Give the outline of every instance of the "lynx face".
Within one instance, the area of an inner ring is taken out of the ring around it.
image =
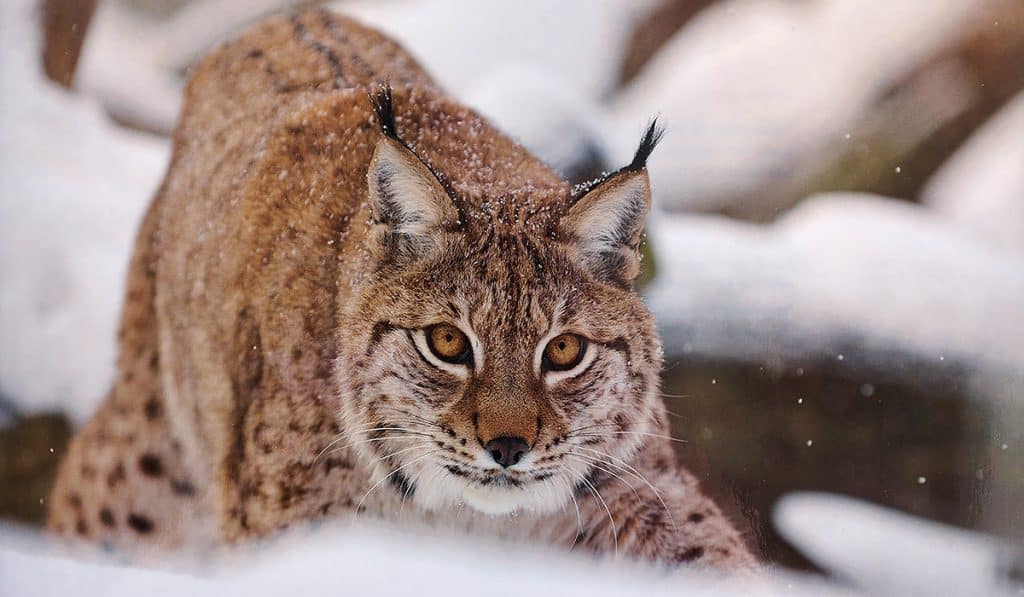
[[[639,267],[637,249],[650,200],[645,161],[659,136],[652,124],[632,164],[574,196],[540,200],[526,195],[488,198],[479,214],[460,215],[459,200],[395,133],[389,95],[383,90],[377,97],[377,114],[384,130],[368,173],[378,269],[358,299],[352,328],[340,332],[342,419],[348,440],[376,467],[376,490],[388,490],[387,483],[423,508],[436,509],[464,504],[491,515],[521,510],[548,512],[569,507],[576,492],[587,492],[592,474],[627,459],[655,424],[660,353],[652,318],[631,286]],[[537,210],[539,204],[561,206]]]

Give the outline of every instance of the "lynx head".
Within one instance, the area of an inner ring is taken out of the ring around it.
[[[652,122],[629,165],[580,189],[561,188],[559,197],[533,197],[527,180],[521,193],[468,201],[399,137],[393,115],[390,90],[384,88],[373,97],[382,132],[368,170],[375,272],[355,301],[351,329],[342,330],[340,378],[343,405],[342,420],[350,442],[376,467],[377,479],[386,492],[395,490],[423,508],[437,509],[465,504],[492,515],[525,509],[544,513],[569,507],[571,496],[586,489],[591,477],[602,470],[616,470],[642,444],[664,415],[656,387],[662,359],[652,317],[632,287],[639,270],[639,245],[651,198],[645,162],[662,134]]]

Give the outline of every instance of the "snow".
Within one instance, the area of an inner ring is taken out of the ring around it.
[[[783,497],[772,516],[780,533],[813,561],[848,584],[844,587],[811,577],[774,570],[756,578],[724,578],[694,570],[665,571],[623,561],[601,560],[546,548],[379,525],[333,524],[309,534],[298,530],[262,544],[198,559],[194,555],[153,568],[126,567],[91,554],[60,550],[31,534],[0,526],[0,594],[29,595],[103,594],[112,597],[134,595],[261,596],[287,592],[305,595],[445,595],[495,595],[554,594],[570,596],[637,595],[821,595],[1014,595],[1007,571],[1022,554],[991,538],[927,521],[848,498],[828,494],[802,493]]]
[[[443,88],[486,115],[556,168],[570,172],[582,154],[571,154],[574,149],[594,147],[598,154],[601,142],[596,130],[602,127],[606,118],[597,114],[599,100],[611,91],[633,26],[654,4],[653,0],[606,0],[596,4],[588,0],[507,2],[484,0],[469,3],[458,0],[373,0],[336,2],[331,7],[391,35],[413,53]],[[171,131],[179,109],[181,81],[178,75],[207,50],[262,15],[298,5],[292,0],[253,0],[244,4],[228,0],[209,0],[193,3],[162,21],[115,1],[100,4],[81,55],[76,87],[101,99],[107,109],[121,118],[164,133]]]
[[[0,393],[14,400],[27,412],[68,409],[79,423],[92,412],[108,388],[114,367],[116,322],[122,298],[123,278],[138,220],[168,161],[167,143],[121,130],[110,123],[97,103],[67,93],[44,79],[39,67],[37,30],[33,3],[21,0],[3,2],[0,15],[0,88],[19,92],[0,94],[0,181],[0,338]]]
[[[592,597],[628,595],[658,596],[684,594],[697,596],[776,595],[784,588],[787,596],[838,595],[846,593],[809,578],[779,573],[772,578],[723,580],[710,574],[685,569],[670,573],[623,562],[599,562],[579,554],[570,554],[552,549],[453,537],[442,534],[418,535],[382,527],[333,527],[310,537],[292,535],[258,547],[211,560],[178,563],[163,569],[124,568],[95,561],[64,559],[33,538],[0,532],[0,595],[104,594],[110,597],[142,595],[208,595],[216,597],[278,595],[284,592],[301,595],[368,595],[467,596],[576,595]]]
[[[937,51],[985,4],[987,0],[963,0],[956,2],[923,2],[919,0],[821,0],[814,2],[781,2],[777,0],[725,0],[711,6],[675,35],[613,104],[615,120],[607,142],[616,163],[623,162],[634,147],[636,132],[651,115],[660,112],[669,132],[649,162],[655,201],[665,209],[708,211],[721,209],[739,201],[755,201],[759,187],[792,175],[803,159],[836,144],[878,96],[921,60]]]
[[[932,362],[932,375],[953,356],[979,376],[1024,384],[1024,367],[1018,358],[1024,351],[1024,270],[1017,256],[1000,252],[920,206],[874,196],[830,193],[810,198],[770,226],[753,225],[711,215],[653,214],[649,226],[658,275],[647,292],[668,355],[742,360],[783,366],[825,356],[850,366],[891,372],[894,354],[906,363]]]
[[[481,77],[462,99],[503,131],[509,131],[513,138],[565,177],[576,179],[590,179],[605,169],[605,156],[602,146],[603,125],[607,118],[602,106],[575,88],[571,81],[559,79],[555,73],[543,67],[525,65],[511,65]],[[587,174],[586,169],[596,167],[597,171]]]
[[[543,67],[571,86],[580,95],[597,98],[609,92],[615,82],[626,44],[635,22],[653,6],[652,0],[606,0],[596,3],[591,0],[524,0],[512,3],[501,0],[479,0],[469,3],[458,0],[361,0],[334,3],[333,8],[391,35],[413,53],[442,86],[458,96],[474,86],[480,77],[505,67],[525,64]]]
[[[869,594],[880,595],[944,595],[948,596],[1001,595],[1020,594],[1011,586],[1008,572],[1013,554],[1010,547],[986,536],[931,522],[849,498],[819,493],[801,493],[786,496],[777,504],[773,518],[782,536],[816,563]],[[1024,553],[1017,553],[1016,558],[1024,558]]]
[[[972,136],[964,146],[936,173],[923,192],[924,203],[943,216],[961,225],[982,240],[1000,248],[1018,253],[1024,252],[1024,93],[1021,93]]]

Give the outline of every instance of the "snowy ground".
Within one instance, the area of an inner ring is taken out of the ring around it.
[[[785,535],[844,583],[840,584],[775,570],[756,578],[727,579],[694,571],[667,572],[616,561],[597,562],[587,557],[537,548],[375,526],[336,526],[316,531],[311,537],[296,533],[257,548],[198,561],[182,561],[157,569],[127,568],[91,555],[59,556],[36,537],[0,528],[0,595],[30,595],[102,594],[111,597],[135,595],[278,595],[284,590],[301,595],[492,595],[496,596],[534,594],[605,596],[620,595],[781,595],[941,595],[952,596],[1020,594],[1010,578],[1024,554],[982,536],[920,520],[850,499],[820,494],[797,494],[782,500],[775,519]]]

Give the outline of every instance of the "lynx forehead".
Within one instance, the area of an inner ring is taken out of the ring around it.
[[[640,266],[638,249],[651,198],[645,161],[662,135],[655,123],[646,128],[631,163],[577,190],[474,113],[447,98],[403,49],[374,31],[324,11],[268,19],[211,54],[195,69],[186,91],[171,165],[142,225],[131,264],[119,342],[118,378],[102,408],[74,440],[51,496],[50,529],[118,548],[157,550],[238,542],[316,519],[355,515],[421,522],[668,562],[745,568],[755,564],[734,528],[674,459],[658,391],[659,345],[652,318],[632,287]]]

